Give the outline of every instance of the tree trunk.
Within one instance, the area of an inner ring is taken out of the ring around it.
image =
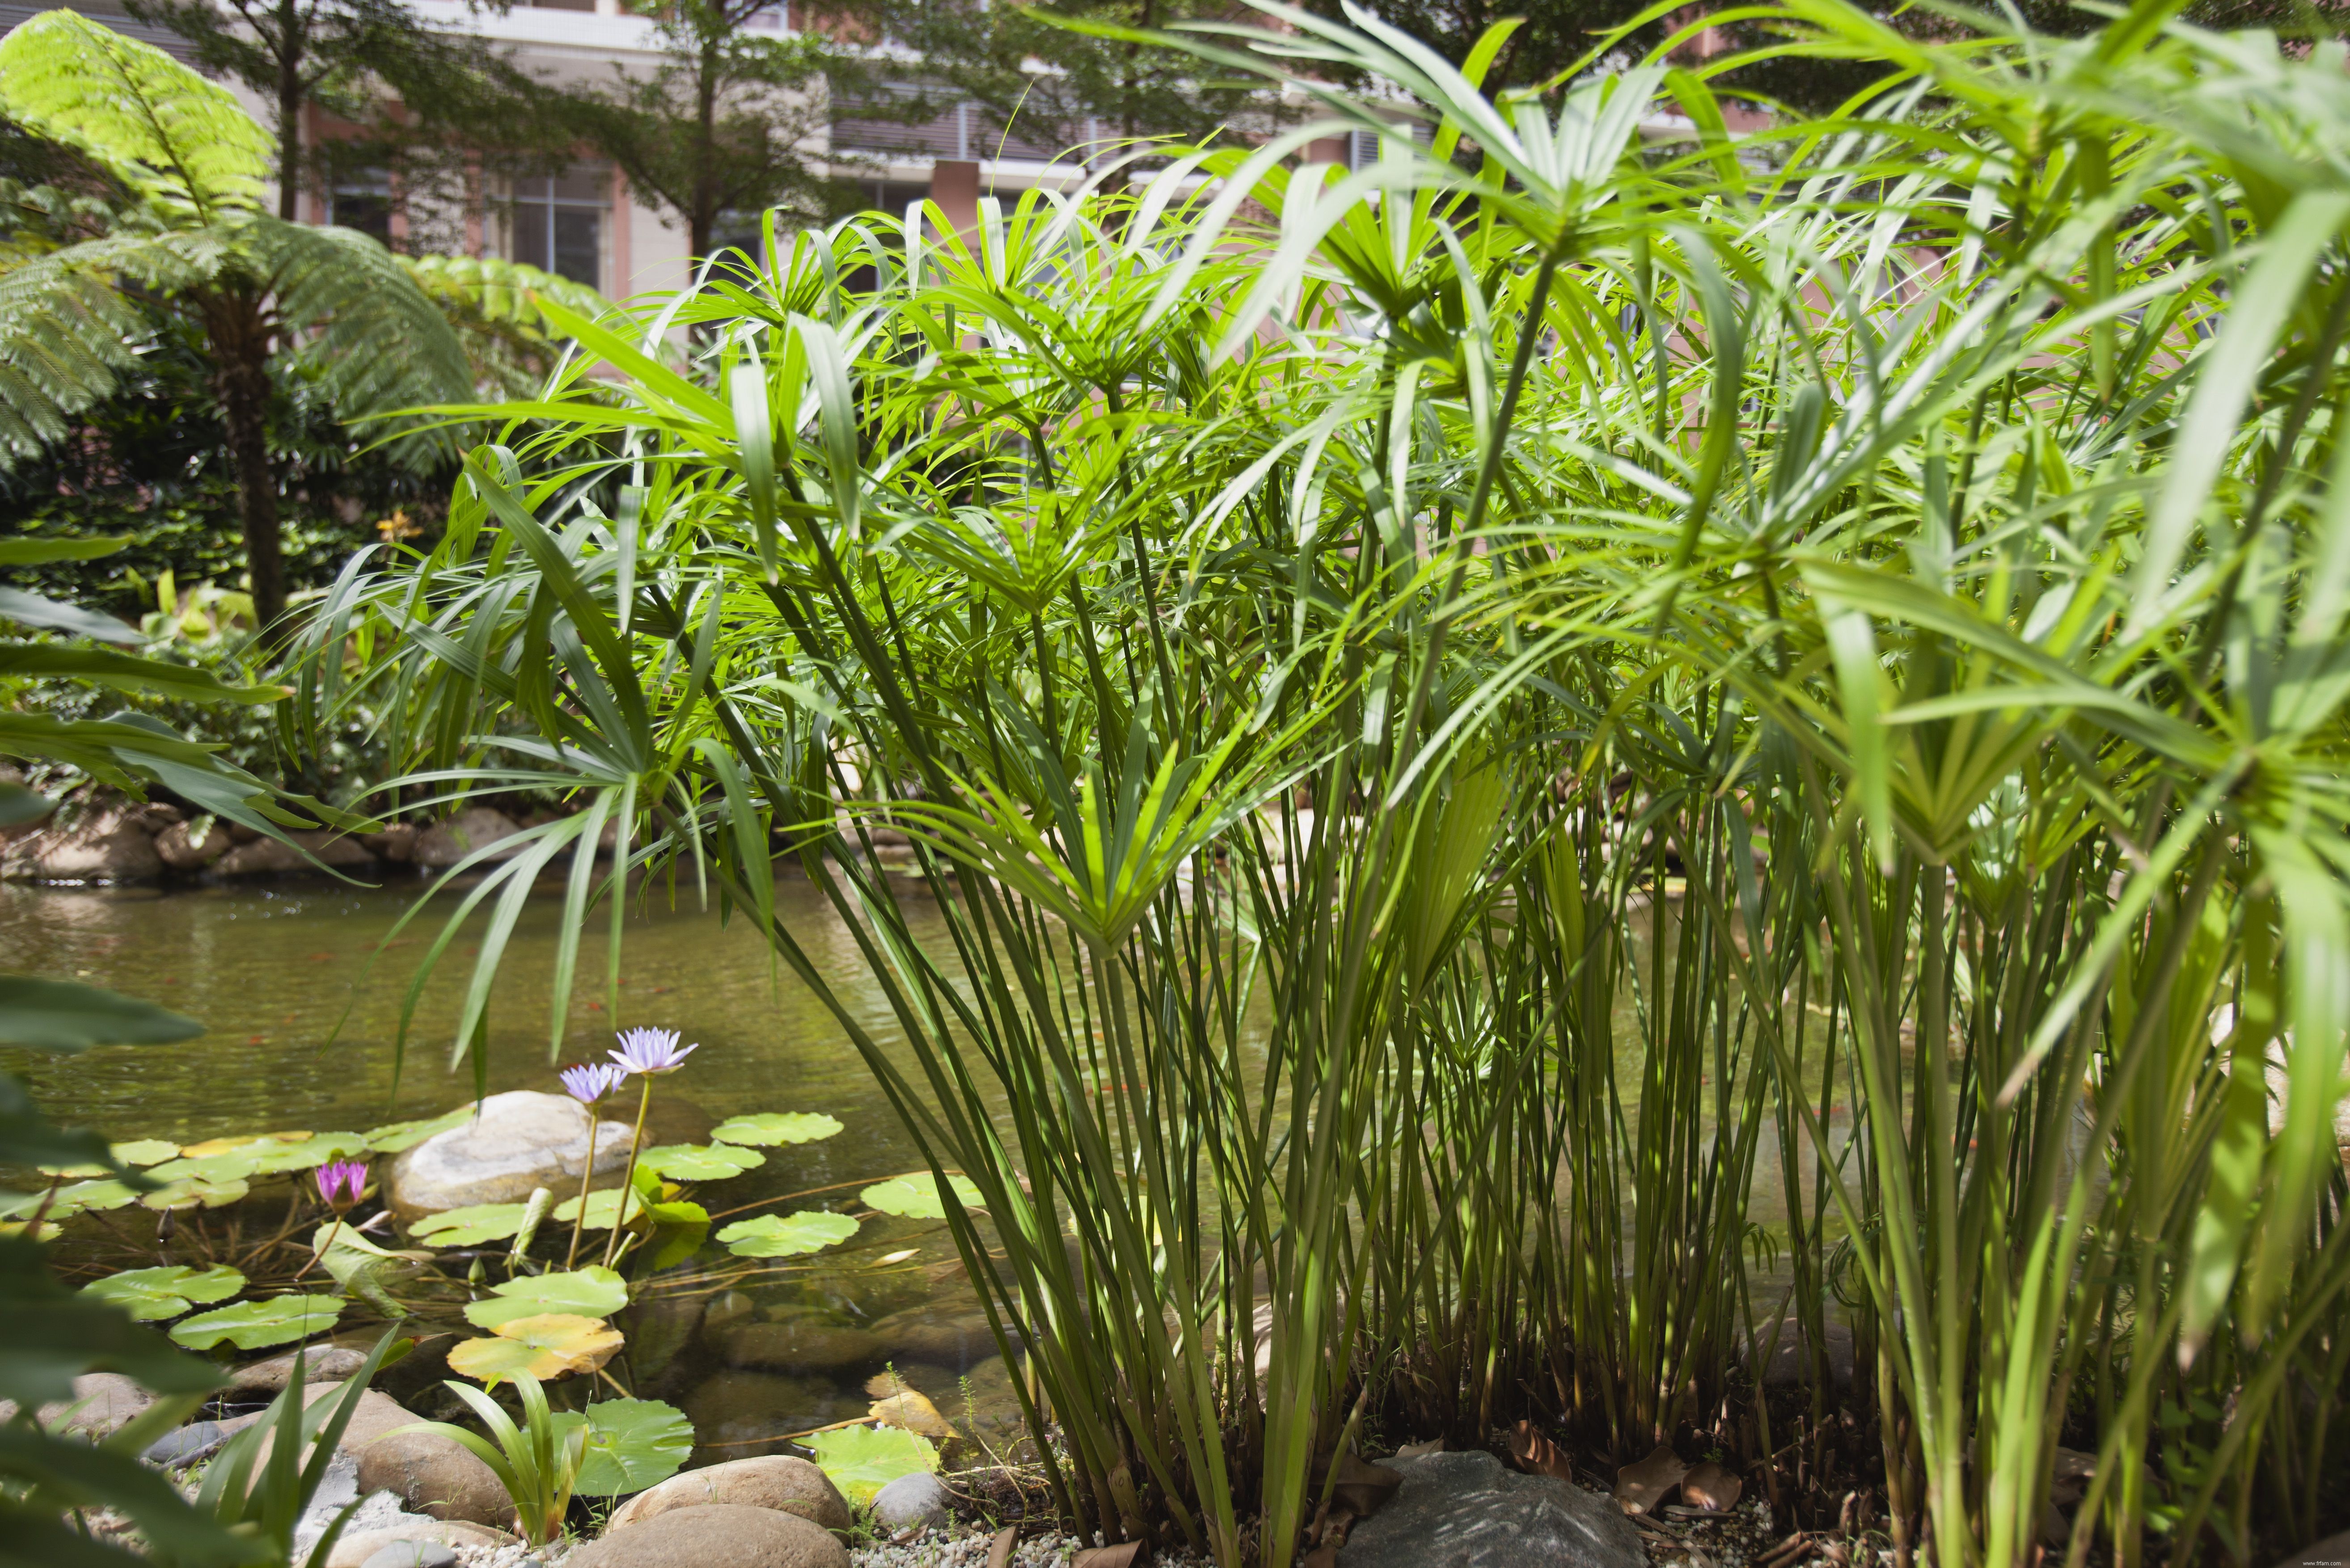
[[[288,223],[296,221],[300,129],[299,118],[302,101],[300,33],[301,21],[295,0],[282,0],[277,8],[278,40],[277,54],[277,108],[279,143],[279,176],[278,217]]]
[[[266,418],[272,390],[267,370],[270,333],[258,293],[235,288],[203,297],[202,308],[217,368],[214,380],[236,478],[251,591],[265,648],[276,645],[286,603],[275,471],[267,448]]]

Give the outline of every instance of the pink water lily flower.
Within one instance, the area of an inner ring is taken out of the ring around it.
[[[584,1064],[563,1068],[557,1075],[567,1092],[583,1105],[592,1106],[598,1105],[621,1086],[629,1075],[619,1068],[607,1064]]]
[[[357,1204],[365,1189],[369,1168],[364,1160],[330,1160],[318,1167],[314,1173],[320,1197],[339,1213]]]
[[[686,1057],[698,1048],[698,1044],[678,1048],[681,1032],[639,1026],[619,1034],[619,1049],[608,1053],[609,1059],[627,1074],[649,1076],[664,1075],[681,1068]]]

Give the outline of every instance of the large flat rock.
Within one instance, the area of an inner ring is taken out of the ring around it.
[[[567,1096],[524,1090],[491,1095],[480,1102],[476,1116],[466,1124],[435,1135],[399,1155],[391,1166],[388,1199],[404,1222],[421,1215],[479,1204],[522,1202],[539,1186],[553,1189],[558,1200],[577,1195],[588,1157],[588,1119],[587,1110]],[[599,1186],[617,1186],[634,1131],[629,1124],[603,1120],[597,1127],[595,1159]]]
[[[1490,1453],[1436,1453],[1379,1461],[1405,1476],[1402,1485],[1378,1513],[1356,1525],[1339,1555],[1342,1568],[1645,1568],[1647,1558],[1638,1531],[1612,1501],[1555,1478],[1507,1471]]]

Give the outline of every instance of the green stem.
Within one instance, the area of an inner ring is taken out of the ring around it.
[[[639,1106],[613,1224],[604,1261],[604,1267],[610,1267],[617,1251],[629,1195],[633,1193],[633,1173],[636,1167],[649,1106],[652,1075],[644,1075]],[[584,1221],[586,1206],[583,1199],[582,1218]],[[592,1180],[592,1166],[589,1174]]]
[[[579,1210],[575,1219],[574,1230],[567,1257],[566,1271],[574,1269],[584,1227],[593,1175],[597,1135],[599,1123],[599,1102],[590,1102],[586,1105],[588,1120],[588,1145],[579,1199]]]

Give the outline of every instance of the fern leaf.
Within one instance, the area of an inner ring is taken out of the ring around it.
[[[66,434],[70,418],[115,390],[117,371],[130,362],[137,346],[151,335],[145,317],[104,277],[81,266],[77,247],[33,260],[0,275],[0,469],[36,452]]]
[[[471,372],[462,345],[442,315],[391,254],[369,237],[347,229],[306,227],[255,214],[243,224],[244,244],[271,283],[280,323],[302,341],[296,352],[319,376],[335,406],[346,421],[377,418],[400,410],[466,400],[473,391]]]
[[[231,93],[150,45],[126,37],[68,9],[45,11],[0,39],[0,112],[51,140],[66,143],[102,162],[154,202],[192,212],[207,223],[235,209],[255,209],[275,151],[274,138],[242,109]]]

